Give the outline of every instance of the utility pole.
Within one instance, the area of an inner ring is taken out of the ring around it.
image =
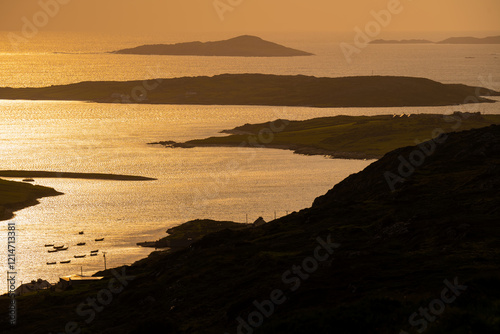
[[[103,252],[104,264],[105,270],[107,270],[106,263],[106,253],[108,252]]]

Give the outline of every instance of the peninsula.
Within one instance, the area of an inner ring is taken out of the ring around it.
[[[243,57],[281,57],[310,56],[314,54],[286,47],[260,38],[255,36],[244,35],[227,40],[208,42],[192,42],[172,44],[166,44],[144,45],[132,48],[124,49],[112,52],[116,54],[156,55],[200,56],[220,56]]]
[[[9,181],[0,179],[0,220],[7,220],[13,218],[13,212],[20,210],[24,208],[38,204],[38,199],[45,197],[62,195],[63,194],[51,188],[25,183]]]
[[[276,120],[272,122],[257,124],[246,124],[230,130],[220,131],[230,136],[206,138],[179,143],[168,141],[152,143],[171,148],[210,147],[233,147],[268,148],[291,150],[298,154],[313,155],[325,155],[333,158],[356,159],[378,159],[388,152],[403,146],[414,145],[416,140],[424,141],[429,140],[440,133],[478,128],[494,124],[500,124],[500,115],[482,115],[478,113],[466,113],[456,112],[452,115],[428,114],[365,116],[345,116],[325,117],[302,121]],[[258,139],[264,137],[264,141]]]
[[[114,82],[87,82],[38,88],[0,88],[0,99],[51,100],[66,100],[89,101],[109,103],[187,104],[196,105],[257,105],[280,106],[330,107],[391,107],[414,106],[442,106],[478,102],[495,102],[483,96],[500,96],[500,93],[489,89],[458,84],[445,84],[424,78],[389,76],[370,76],[333,78],[296,75],[236,74],[226,74],[210,77],[188,77],[142,81]]]

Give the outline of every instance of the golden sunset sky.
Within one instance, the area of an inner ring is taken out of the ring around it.
[[[44,29],[49,30],[120,32],[134,32],[183,31],[193,32],[214,31],[227,32],[232,31],[247,32],[272,31],[323,31],[342,32],[352,31],[355,26],[363,26],[372,19],[370,12],[386,9],[391,1],[394,5],[400,2],[401,12],[393,16],[390,23],[383,30],[389,32],[427,32],[432,31],[451,32],[500,31],[500,0],[355,0],[349,1],[327,0],[88,0],[1,0],[0,5],[0,30],[7,31],[22,30],[23,18],[30,20],[42,9],[41,3],[45,3],[52,12],[52,16]],[[222,14],[218,14],[213,3],[218,3],[220,8],[226,6]],[[45,19],[39,15],[38,20]],[[53,3],[59,4],[57,9]]]

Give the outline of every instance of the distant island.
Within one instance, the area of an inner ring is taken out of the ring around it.
[[[40,171],[33,171],[11,170],[0,170],[0,177],[31,178],[60,178],[83,179],[106,180],[129,181],[151,181],[156,179],[147,177],[139,176],[126,175],[114,174],[90,173],[80,173],[62,172]]]
[[[202,56],[221,56],[244,57],[281,57],[310,56],[314,54],[290,48],[272,42],[266,41],[256,36],[244,35],[227,40],[208,42],[192,42],[172,44],[166,44],[144,45],[132,48],[124,49],[112,52],[116,54],[158,55]]]
[[[257,105],[280,106],[329,107],[392,107],[415,106],[437,106],[456,105],[475,102],[496,102],[481,96],[499,96],[500,93],[492,90],[458,84],[444,84],[425,78],[388,76],[370,76],[333,78],[298,75],[234,74],[224,74],[211,77],[188,77],[142,81],[111,82],[87,82],[38,88],[0,88],[0,99],[47,100],[66,100],[89,101],[105,103],[134,103],[190,105]],[[133,100],[130,95],[136,94],[137,87],[146,87],[155,87]]]
[[[435,42],[431,42],[433,41],[423,39],[419,39],[391,40],[377,39],[372,41],[371,40],[371,44],[430,44]]]
[[[414,145],[417,138],[421,141],[431,139],[435,129],[447,132],[457,129],[466,130],[488,126],[494,124],[500,124],[500,115],[482,115],[478,113],[465,113],[457,112],[452,115],[428,114],[401,115],[359,116],[345,116],[325,117],[301,121],[278,120],[259,124],[248,124],[229,130],[220,131],[230,135],[223,137],[213,137],[179,143],[171,141],[149,143],[172,148],[207,147],[245,147],[282,149],[291,150],[298,154],[313,155],[325,155],[333,158],[356,159],[378,159],[388,152],[402,146]],[[279,128],[283,131],[272,133],[272,143],[260,143],[257,139],[259,134],[274,128]]]
[[[468,37],[453,37],[436,43],[441,44],[500,44],[500,36],[491,36],[489,37],[482,38]]]
[[[371,41],[371,44],[500,44],[500,36],[492,36],[483,38],[469,37],[454,37],[446,39],[441,41],[435,42],[428,40],[421,39],[399,40],[389,40],[379,39]]]

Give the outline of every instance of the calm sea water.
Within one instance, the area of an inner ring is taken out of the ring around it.
[[[15,218],[19,235],[17,241],[19,282],[42,278],[56,281],[59,276],[82,272],[89,274],[103,268],[102,250],[107,252],[108,266],[127,265],[151,252],[135,246],[136,242],[156,239],[165,235],[166,229],[190,219],[207,218],[250,222],[261,216],[268,220],[309,206],[315,198],[352,173],[362,170],[370,161],[340,160],[295,155],[291,152],[276,150],[223,148],[168,149],[147,145],[148,142],[171,139],[179,141],[216,135],[219,131],[247,123],[262,122],[280,118],[299,119],[346,114],[363,115],[402,113],[450,113],[462,107],[418,108],[334,108],[330,109],[227,106],[181,106],[102,104],[76,102],[18,101],[0,101],[0,169],[20,169],[133,174],[154,177],[157,181],[143,182],[43,179],[35,183],[56,188],[66,195],[41,199],[41,204],[18,212]],[[90,80],[133,80],[149,78],[250,72],[328,76],[365,75],[377,74],[423,76],[444,82],[456,82],[479,85],[482,78],[500,79],[499,46],[373,46],[366,49],[348,66],[335,43],[328,35],[315,36],[276,35],[263,37],[318,54],[313,57],[277,59],[137,56],[112,55],[104,52],[140,44],[190,40],[189,36],[140,37],[80,36],[56,34],[42,34],[16,51],[4,39],[0,42],[0,86],[43,86]],[[67,252],[49,254],[44,246],[47,242],[71,246]],[[474,109],[487,113],[499,113],[498,104],[483,104]],[[0,247],[5,250],[7,231],[5,221],[0,230]],[[4,252],[0,254],[0,270],[6,271],[7,256]],[[70,260],[71,264],[47,266],[46,262]],[[100,249],[99,256],[90,258],[88,254],[93,249]],[[92,240],[100,237],[106,237],[101,244]],[[86,246],[76,247],[77,242],[87,242]],[[72,258],[87,253],[84,259]]]
[[[216,40],[234,37],[238,34],[166,34],[155,36],[42,33],[14,48],[7,38],[7,32],[0,32],[0,86],[18,87],[50,85],[99,80],[135,80],[148,78],[211,75],[226,73],[264,73],[290,75],[300,74],[331,77],[369,75],[392,75],[425,77],[446,83],[481,84],[480,77],[493,76],[500,85],[500,45],[371,45],[352,57],[352,62],[348,64],[339,46],[340,42],[353,43],[354,34],[285,34],[265,33],[258,35],[265,39],[314,53],[313,57],[273,58],[210,57],[115,55],[106,52],[144,44],[169,43],[197,40]]]

